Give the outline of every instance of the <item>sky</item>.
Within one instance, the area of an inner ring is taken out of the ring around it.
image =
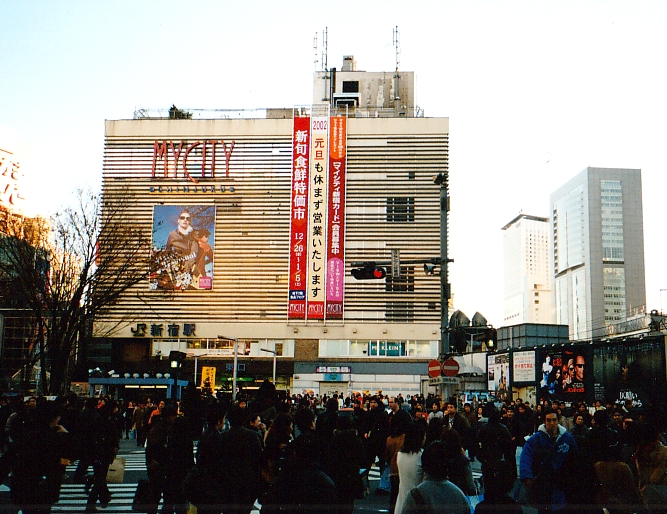
[[[136,108],[166,109],[173,104],[185,109],[290,107],[312,102],[312,73],[322,67],[322,31],[328,30],[328,67],[341,68],[343,55],[354,55],[360,71],[392,71],[397,60],[392,35],[397,26],[400,44],[400,70],[416,72],[417,102],[427,117],[450,118],[450,181],[449,256],[455,260],[449,267],[455,306],[471,317],[478,310],[496,327],[503,326],[502,227],[520,213],[549,217],[549,194],[588,166],[642,168],[647,309],[667,310],[667,285],[664,193],[667,189],[667,74],[665,67],[667,1],[564,0],[370,1],[205,1],[137,0],[96,2],[3,0],[0,4],[0,150],[10,146],[21,158],[27,210],[46,214],[66,205],[78,187],[101,187],[105,119],[131,119]],[[313,46],[316,34],[321,47],[317,53]]]

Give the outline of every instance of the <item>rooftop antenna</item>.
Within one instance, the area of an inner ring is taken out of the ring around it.
[[[323,66],[322,71],[328,71],[328,26],[323,31],[322,42],[323,46],[322,55],[322,64]]]
[[[318,56],[318,36],[317,31],[314,36],[313,45],[315,57],[314,58],[314,65],[316,72],[317,70],[317,65],[319,61]]]
[[[399,90],[399,82],[400,74],[399,76],[400,56],[400,50],[399,31],[397,25],[393,30],[393,42],[395,49],[395,73],[393,77],[393,98],[395,113],[397,118],[401,112],[401,100]]]
[[[395,70],[396,74],[398,74],[400,63],[400,50],[399,31],[397,25],[393,30],[393,44],[395,48]]]

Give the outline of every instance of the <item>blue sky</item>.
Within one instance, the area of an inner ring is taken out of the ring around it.
[[[648,309],[667,309],[667,270],[663,264],[667,159],[664,150],[667,113],[665,60],[667,1],[482,1],[340,1],[330,4],[308,1],[99,1],[0,1],[0,143],[19,149],[33,208],[45,212],[67,203],[75,188],[87,185],[100,188],[105,119],[128,119],[137,108],[240,108],[283,107],[311,103],[313,73],[322,63],[315,64],[314,36],[328,27],[328,65],[340,69],[343,55],[354,54],[359,69],[373,71],[393,70],[395,59],[391,30],[397,25],[400,33],[400,68],[417,74],[417,102],[427,116],[450,117],[450,179],[452,206],[450,221],[450,275],[456,306],[471,316],[478,310],[496,326],[502,325],[502,227],[520,212],[548,217],[549,194],[587,166],[642,168]]]

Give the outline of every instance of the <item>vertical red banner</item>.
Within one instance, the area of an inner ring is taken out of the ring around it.
[[[309,197],[308,258],[307,297],[307,319],[323,320],[325,316],[326,278],[326,240],[328,172],[329,159],[328,154],[328,116],[313,116],[311,120],[311,139],[309,180],[310,184]]]
[[[328,189],[327,244],[326,301],[326,319],[343,319],[343,313],[345,268],[345,205],[346,183],[346,117],[330,117],[330,131]]]
[[[295,117],[293,127],[293,141],[290,220],[289,280],[288,319],[305,319],[306,311],[307,265],[308,261],[307,248],[309,180],[310,124],[310,117]]]

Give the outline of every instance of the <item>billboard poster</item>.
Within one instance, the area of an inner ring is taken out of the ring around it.
[[[330,118],[329,172],[328,183],[327,250],[326,273],[326,319],[343,319],[345,264],[345,208],[346,186],[346,117],[339,116]]]
[[[150,283],[151,290],[212,290],[214,259],[213,243],[215,239],[215,205],[154,205],[153,216]]]
[[[595,376],[595,399],[617,405],[624,405],[627,401],[635,409],[641,409],[650,407],[664,409],[666,398],[664,337],[660,336],[655,338],[615,343],[608,343],[595,347],[593,351],[593,360]]]
[[[293,121],[293,140],[290,221],[289,274],[288,319],[305,319],[306,299],[307,254],[308,208],[310,133],[310,117],[295,117]]]
[[[487,389],[492,392],[495,391],[496,384],[495,377],[495,355],[487,355]]]
[[[308,260],[306,316],[307,319],[324,319],[324,308],[326,292],[326,284],[325,280],[327,251],[326,240],[328,184],[327,180],[328,166],[328,116],[311,118],[311,136],[309,189],[308,194],[309,202],[308,221],[309,219],[307,242],[308,254]]]
[[[495,393],[500,401],[510,400],[510,396],[509,391],[510,391],[509,374],[509,355],[506,353],[504,354],[495,355],[495,371],[494,375],[495,387],[494,386]]]
[[[516,351],[512,353],[512,382],[515,386],[517,383],[529,383],[533,384],[535,381],[535,352],[533,349],[528,351]]]
[[[590,364],[589,348],[582,346],[569,348],[540,348],[539,355],[540,384],[539,382],[540,399],[564,401],[574,403],[587,400],[587,393],[591,391],[589,385],[591,373],[588,368]]]

